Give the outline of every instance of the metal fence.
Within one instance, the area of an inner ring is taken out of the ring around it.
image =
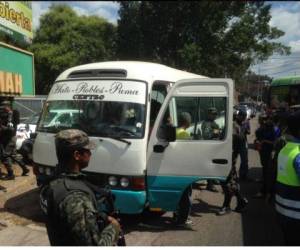
[[[20,120],[23,121],[25,120],[34,114],[41,112],[42,108],[47,96],[44,96],[40,95],[42,96],[28,97],[15,97],[13,107],[20,112]]]

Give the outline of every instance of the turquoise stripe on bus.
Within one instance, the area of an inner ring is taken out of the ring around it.
[[[148,193],[148,197],[150,208],[159,208],[165,211],[175,211],[182,194],[187,187],[193,183],[197,181],[211,179],[216,179],[224,182],[227,178],[223,176],[221,177],[193,176],[147,176]]]
[[[142,213],[145,207],[146,201],[146,192],[144,191],[138,191],[118,190],[112,190],[112,192],[115,196],[116,197],[115,201],[115,205],[116,209],[120,211],[120,213],[125,214],[137,214]]]

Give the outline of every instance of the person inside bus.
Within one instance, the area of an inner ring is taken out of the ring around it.
[[[190,127],[192,119],[190,114],[187,112],[183,112],[179,115],[178,122],[178,126],[176,130],[176,139],[191,139],[191,136],[189,132],[185,130],[189,127]]]

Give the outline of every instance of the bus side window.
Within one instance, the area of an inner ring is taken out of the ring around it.
[[[226,97],[173,97],[170,101],[168,108],[165,113],[161,122],[160,128],[163,128],[169,125],[176,128],[176,140],[223,140],[225,137],[227,124],[226,123],[226,105],[227,101]],[[163,139],[163,133],[160,133],[161,137],[159,138]]]

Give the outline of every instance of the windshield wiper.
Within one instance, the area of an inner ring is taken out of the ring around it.
[[[106,136],[105,138],[115,139],[114,140],[120,141],[129,145],[131,145],[131,142],[121,138],[122,137],[118,137]],[[98,139],[101,141],[103,141],[103,139]]]
[[[131,142],[122,138],[119,136],[112,136],[107,132],[102,131],[101,133],[98,133],[98,136],[103,136],[101,137],[113,139],[119,141],[120,141],[129,145],[131,145]],[[103,139],[98,139],[101,141],[103,141]]]
[[[126,134],[132,136],[136,136],[135,132],[132,131],[128,129],[117,126],[111,126],[110,129],[111,129],[118,133]]]

